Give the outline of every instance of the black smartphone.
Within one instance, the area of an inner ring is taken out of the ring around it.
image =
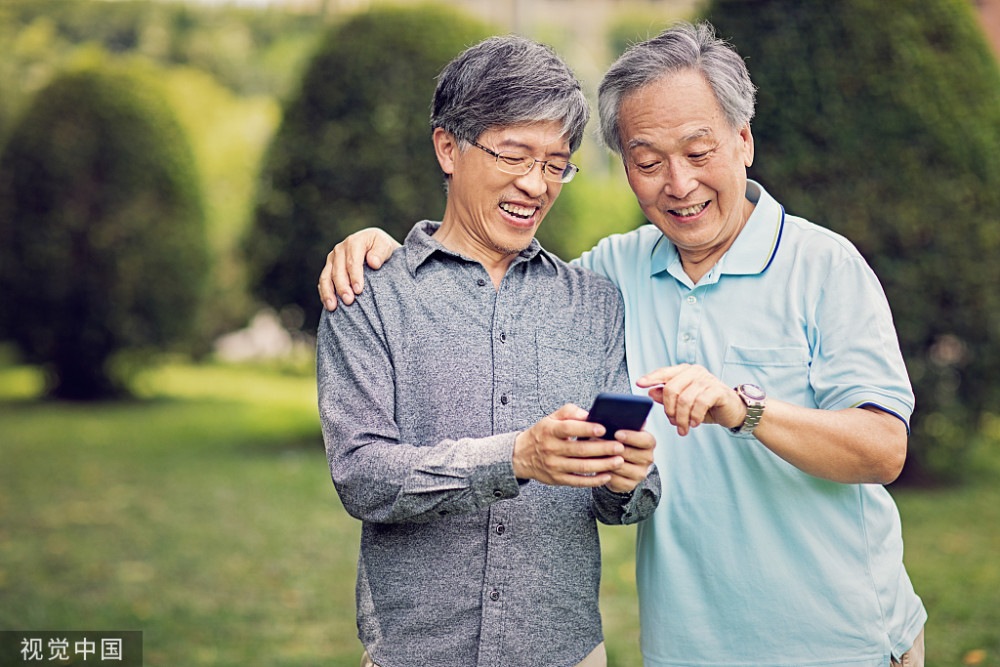
[[[622,429],[636,431],[641,430],[653,404],[652,400],[645,396],[639,396],[628,394],[601,393],[596,398],[589,412],[587,421],[599,423],[606,428],[605,439],[612,439],[615,432]]]

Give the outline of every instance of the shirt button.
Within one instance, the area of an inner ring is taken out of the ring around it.
[[[500,592],[495,589],[491,591],[490,595],[490,599],[493,601],[498,601],[500,597]]]
[[[505,394],[506,395],[502,395],[500,401],[503,405],[507,405],[508,404],[510,399],[509,399],[507,395]]]
[[[477,281],[477,285],[481,287],[484,286],[485,286],[486,282],[485,279],[479,278]]]
[[[502,524],[498,524],[500,525],[497,525],[495,530],[498,535],[503,535],[505,532],[505,526]]]
[[[505,343],[507,338],[505,333],[503,332],[502,331],[499,337],[501,342],[504,343]]]
[[[684,342],[688,342],[692,340],[692,335],[688,333],[686,333],[682,335],[682,339]]]
[[[693,295],[689,295],[686,300],[690,304],[695,304],[697,301],[697,297]]]
[[[493,491],[493,496],[496,498],[502,498],[504,494],[502,490],[497,489]]]

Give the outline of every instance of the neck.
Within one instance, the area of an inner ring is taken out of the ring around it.
[[[737,230],[717,245],[706,248],[692,249],[682,249],[678,245],[677,249],[681,259],[683,269],[695,285],[711,270],[732,246],[739,235],[745,229],[747,222],[755,207],[754,203],[746,199],[744,209],[743,218]]]
[[[449,219],[447,215],[433,237],[447,249],[479,262],[486,270],[492,281],[495,289],[499,289],[500,284],[510,265],[519,254],[520,250],[506,250],[495,247],[479,238],[466,227]]]

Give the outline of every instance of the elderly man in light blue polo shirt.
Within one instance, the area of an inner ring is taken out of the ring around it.
[[[706,25],[681,24],[627,51],[606,73],[599,96],[603,140],[621,157],[630,185],[651,225],[605,239],[577,261],[616,282],[625,300],[629,376],[663,406],[647,426],[660,444],[654,455],[663,480],[663,495],[653,518],[639,526],[637,556],[642,651],[646,667],[709,666],[789,667],[923,665],[925,610],[903,567],[900,519],[884,485],[897,477],[904,462],[913,398],[885,295],[871,269],[847,239],[790,214],[745,172],[755,157],[751,129],[755,90],[742,59]],[[333,285],[346,297],[365,253],[377,265],[390,249],[386,238],[369,232],[331,254],[321,287],[322,296],[335,299]]]

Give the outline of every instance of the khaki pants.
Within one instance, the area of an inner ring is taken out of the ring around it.
[[[607,663],[607,657],[604,643],[602,642],[582,661],[578,663],[576,667],[606,667]],[[369,657],[366,650],[361,659],[360,667],[378,667]]]
[[[910,650],[909,650],[901,656],[901,661],[892,660],[892,665],[898,665],[902,667],[924,667],[924,657],[925,653],[924,638],[924,628],[919,634]]]

